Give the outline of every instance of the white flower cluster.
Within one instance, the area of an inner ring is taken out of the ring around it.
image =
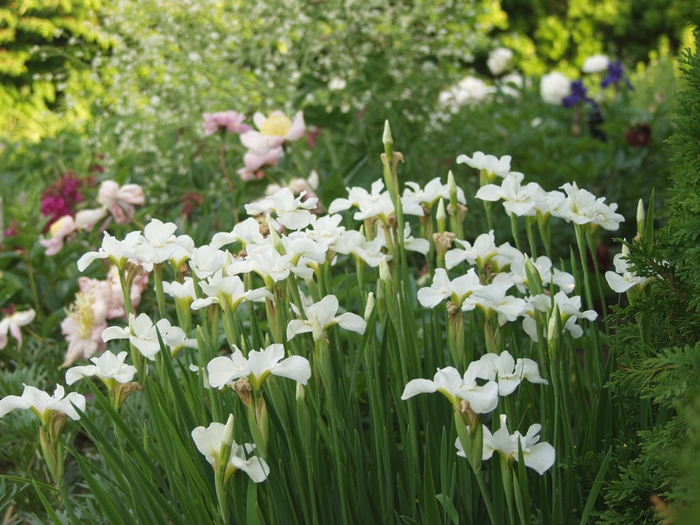
[[[536,384],[549,384],[540,376],[537,364],[530,359],[525,358],[513,359],[509,352],[505,351],[498,355],[488,353],[470,364],[463,376],[453,367],[438,369],[432,381],[427,379],[413,379],[405,387],[400,399],[405,400],[422,393],[440,392],[449,400],[456,409],[477,414],[488,414],[497,408],[499,395],[504,397],[512,394],[524,379]],[[512,459],[518,460],[518,440],[520,438],[525,464],[542,474],[553,465],[556,455],[553,447],[547,443],[537,444],[540,425],[532,425],[524,438],[517,432],[511,436],[508,432],[504,416],[502,416],[501,428],[493,434],[483,425],[483,460],[489,459],[496,450],[508,461]],[[466,456],[458,438],[456,444],[458,455]],[[478,380],[482,380],[483,384],[479,384]]]

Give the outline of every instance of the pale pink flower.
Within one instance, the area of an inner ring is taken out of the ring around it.
[[[64,240],[79,228],[74,219],[69,215],[65,215],[52,224],[49,230],[50,237],[45,239],[40,239],[40,244],[46,248],[45,254],[51,256],[56,254],[63,248]]]
[[[208,113],[203,113],[204,120],[203,125],[205,136],[209,136],[221,130],[241,134],[253,129],[248,125],[243,123],[246,115],[233,111],[224,111],[226,112]]]
[[[116,224],[127,224],[135,214],[135,205],[142,206],[145,202],[145,195],[142,188],[136,184],[127,184],[120,187],[115,181],[107,180],[102,183],[100,187],[97,200],[107,208],[114,218]]]
[[[107,327],[107,319],[108,305],[99,288],[93,288],[89,293],[79,292],[76,296],[75,302],[68,311],[68,316],[61,324],[62,332],[69,344],[65,359],[61,367],[69,366],[79,359],[91,357],[94,353],[104,351],[106,345],[102,340],[102,333]]]
[[[244,156],[245,167],[237,170],[243,181],[248,181],[256,179],[260,180],[264,173],[260,171],[263,166],[276,166],[279,160],[284,154],[282,146],[273,149],[263,150],[249,149]]]
[[[91,231],[96,223],[108,215],[108,211],[105,206],[98,208],[81,210],[76,213],[75,220],[76,226],[80,229]]]

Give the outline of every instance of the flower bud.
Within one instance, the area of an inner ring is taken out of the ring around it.
[[[636,218],[637,226],[637,236],[640,240],[643,239],[646,227],[646,212],[644,206],[643,200],[641,198],[638,203]]]
[[[561,336],[562,328],[561,317],[558,304],[555,305],[550,314],[547,333],[547,342],[550,355],[555,354],[558,346],[558,342]]]
[[[446,228],[446,222],[447,216],[445,208],[444,199],[440,198],[436,214],[436,218],[438,225],[438,232],[441,234],[445,232]]]
[[[364,314],[364,318],[365,322],[367,322],[374,308],[375,302],[375,297],[373,292],[370,292],[368,296]]]
[[[389,122],[388,120],[385,120],[385,124],[382,141],[385,146],[392,145],[393,143],[393,139]]]
[[[527,285],[532,295],[538,295],[544,293],[543,285],[541,279],[540,273],[539,272],[528,255],[525,255],[525,267],[527,279]]]
[[[233,414],[229,414],[229,416],[222,437],[222,444],[227,445],[231,447],[234,440],[234,418]]]
[[[379,271],[380,279],[384,282],[391,282],[392,279],[388,264],[387,257],[386,255],[380,259],[379,264]]]
[[[227,480],[233,472],[230,464],[231,448],[234,441],[233,428],[234,419],[233,414],[230,414],[223,432],[221,440],[221,445],[219,451],[219,455],[217,459],[217,467],[219,471],[219,475],[225,480]]]
[[[323,328],[320,323],[317,315],[313,314],[311,319],[313,328],[313,337],[314,341],[321,341],[324,336],[324,332]]]
[[[448,191],[450,195],[453,193],[457,194],[457,188],[453,172],[450,170],[448,173],[448,180],[447,184],[448,188]]]
[[[296,384],[296,398],[297,402],[303,402],[305,399],[305,386],[298,382]]]

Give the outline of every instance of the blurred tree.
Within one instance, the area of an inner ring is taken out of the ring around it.
[[[587,56],[598,53],[606,53],[620,58],[629,63],[649,61],[649,53],[661,47],[668,47],[671,54],[677,54],[683,43],[683,36],[687,24],[698,5],[696,0],[568,0],[564,1],[546,0],[502,0],[502,9],[508,13],[509,24],[503,42],[520,53],[521,67],[526,73],[541,74],[553,68],[580,67]]]
[[[100,0],[0,0],[0,137],[25,138],[35,140],[60,128],[67,121],[74,121],[87,117],[87,107],[84,100],[67,100],[71,94],[78,95],[86,85],[91,84],[87,67],[95,50],[109,47],[109,38],[99,27],[98,13],[102,6]],[[58,109],[66,110],[61,116],[52,112]]]

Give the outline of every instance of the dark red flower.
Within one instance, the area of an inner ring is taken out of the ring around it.
[[[45,216],[50,216],[49,221],[45,227],[45,232],[57,220],[61,217],[67,215],[74,216],[73,204],[83,201],[81,190],[84,183],[82,178],[75,176],[74,172],[70,170],[61,175],[60,179],[46,188],[42,194],[41,201],[41,213]]]
[[[651,138],[652,130],[648,124],[644,123],[639,123],[639,124],[629,127],[625,133],[625,140],[631,148],[635,148],[647,145],[651,142]]]

